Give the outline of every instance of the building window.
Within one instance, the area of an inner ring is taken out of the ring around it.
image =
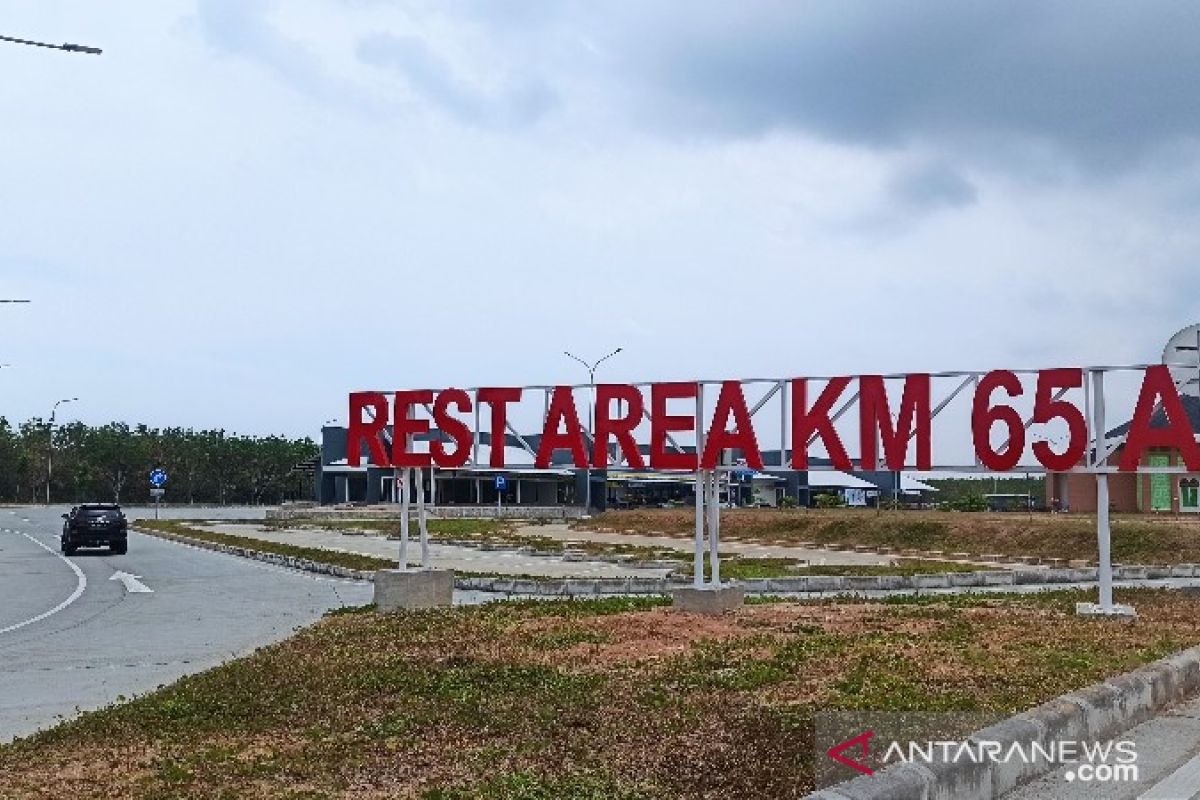
[[[1193,478],[1183,479],[1180,483],[1180,505],[1182,510],[1187,511],[1200,511],[1200,479]]]

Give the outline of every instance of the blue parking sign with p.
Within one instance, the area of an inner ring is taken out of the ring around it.
[[[502,476],[496,476],[495,481],[495,487],[497,491],[502,491],[506,490],[507,486],[507,481],[506,477]]]

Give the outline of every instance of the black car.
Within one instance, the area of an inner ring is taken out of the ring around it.
[[[127,520],[119,505],[111,504],[90,503],[73,507],[70,513],[63,515],[64,521],[61,539],[61,549],[64,554],[73,554],[79,547],[108,547],[114,554],[125,554],[127,550]]]

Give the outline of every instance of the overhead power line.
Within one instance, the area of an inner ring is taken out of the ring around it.
[[[59,45],[17,38],[0,35],[0,41],[5,41],[13,43],[37,47],[87,54],[98,55],[102,54],[102,49],[88,46],[66,43]]]

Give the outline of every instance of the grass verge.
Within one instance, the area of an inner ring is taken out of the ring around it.
[[[504,800],[630,798],[796,798],[813,788],[812,718],[821,709],[1014,712],[1197,643],[1198,601],[1172,592],[1119,592],[1139,609],[1139,620],[1126,624],[1075,618],[1072,604],[1086,595],[1068,592],[1029,596],[903,598],[885,602],[756,604],[719,618],[676,614],[654,600],[512,603],[383,616],[365,610],[333,615],[288,640],[125,704],[111,707],[0,749],[0,797],[81,798],[422,798],[426,800]]]
[[[138,528],[173,534],[212,543],[310,560],[356,570],[371,571],[394,568],[397,562],[364,555],[317,548],[303,547],[246,537],[224,534],[202,529],[179,520],[138,520],[134,523]]]

